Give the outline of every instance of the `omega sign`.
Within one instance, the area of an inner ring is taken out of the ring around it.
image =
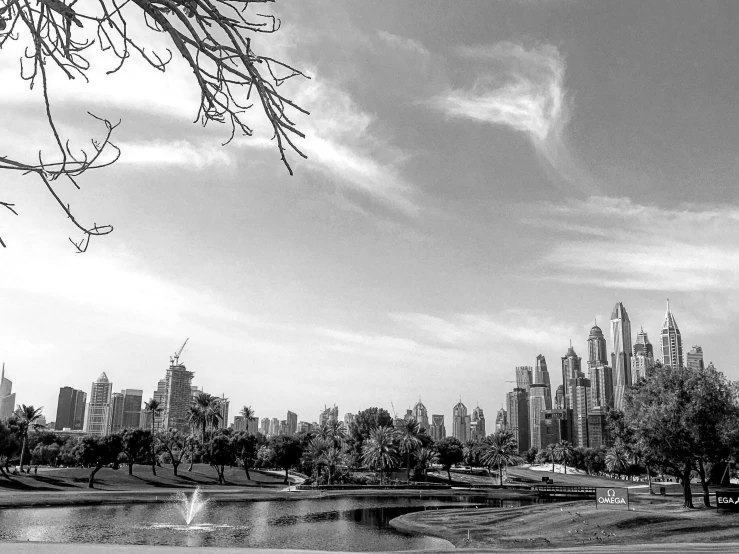
[[[615,487],[613,488],[608,488],[598,487],[596,490],[596,508],[620,509],[627,510],[629,509],[628,489]]]
[[[722,509],[734,511],[739,511],[739,492],[716,492],[716,502],[717,510]]]

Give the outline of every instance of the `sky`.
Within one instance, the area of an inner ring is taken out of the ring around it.
[[[62,132],[81,148],[103,132],[86,111],[121,123],[112,140],[123,151],[116,165],[84,175],[79,191],[61,184],[58,190],[84,222],[112,223],[114,233],[92,241],[88,252],[77,255],[67,237],[80,238],[37,179],[4,172],[0,200],[14,202],[19,216],[0,211],[0,235],[8,246],[0,252],[0,357],[19,403],[42,406],[49,422],[55,418],[58,390],[66,385],[86,391],[103,371],[115,390],[140,389],[150,398],[173,353],[189,338],[181,358],[202,390],[231,399],[231,417],[247,404],[263,419],[297,412],[299,421],[316,421],[323,406],[336,404],[341,414],[378,406],[402,414],[421,398],[430,414],[444,414],[450,432],[452,407],[461,399],[470,411],[479,404],[491,426],[520,365],[534,365],[537,354],[546,355],[553,385],[559,384],[560,360],[571,343],[581,357],[594,320],[603,328],[610,348],[610,313],[622,301],[631,319],[633,339],[641,326],[656,346],[668,297],[686,350],[696,344],[731,379],[739,379],[739,370],[729,357],[739,319],[739,161],[739,58],[739,4],[659,1],[330,2],[279,1],[269,9],[283,21],[278,34],[254,36],[253,50],[289,62],[309,75],[282,88],[311,114],[294,116],[307,138],[297,141],[309,159],[287,154],[295,174],[290,176],[281,162],[264,117],[254,109],[247,119],[255,133],[221,147],[231,132],[226,126],[193,124],[200,99],[190,71],[175,59],[163,75],[132,56],[117,75],[105,74],[116,62],[102,52],[91,52],[90,84],[55,74],[50,103]],[[0,153],[33,160],[50,144],[39,90],[19,78],[17,44],[0,51]],[[166,47],[162,37],[145,32],[132,14],[132,26],[153,49]]]

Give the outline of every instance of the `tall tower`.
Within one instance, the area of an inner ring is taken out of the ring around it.
[[[112,383],[110,383],[105,372],[103,372],[96,381],[92,383],[87,420],[87,433],[91,435],[103,436],[107,434],[109,430],[110,420],[112,415],[111,408],[111,403]]]
[[[530,366],[519,366],[515,368],[516,372],[516,377],[517,387],[524,389],[528,392],[529,388],[532,383],[532,372],[533,368]]]
[[[646,331],[645,333],[642,327],[637,335],[636,341],[633,347],[632,370],[632,378],[634,383],[641,378],[645,378],[648,370],[654,367],[654,360],[653,345],[650,343]]]
[[[562,373],[565,401],[565,407],[569,409],[568,398],[570,394],[569,387],[570,380],[585,377],[581,369],[581,357],[578,357],[571,344],[566,354],[561,358],[562,364]]]
[[[665,319],[661,333],[661,342],[663,365],[678,368],[683,366],[683,361],[682,342],[681,335],[673,315],[670,310],[669,305],[669,300],[667,300],[667,307]]]
[[[539,354],[536,359],[536,363],[534,371],[534,382],[533,384],[545,386],[544,392],[545,404],[545,409],[552,409],[552,398],[550,378],[545,357],[541,354]]]
[[[470,431],[474,429],[474,433],[470,432],[468,439],[480,441],[486,438],[486,431],[485,418],[483,409],[478,406],[473,410],[470,425]]]
[[[460,442],[465,443],[468,439],[468,435],[470,420],[470,416],[467,415],[467,408],[461,401],[453,407],[453,437],[458,439]]]
[[[532,384],[529,393],[529,421],[530,429],[529,433],[530,439],[530,446],[538,449],[542,448],[540,426],[543,412],[548,409],[551,409],[551,397],[550,388],[543,384]],[[546,404],[548,399],[549,405]]]
[[[686,364],[688,368],[697,371],[705,369],[702,347],[700,346],[694,346],[686,355],[687,360]]]
[[[624,393],[627,387],[632,384],[631,365],[632,354],[631,353],[631,331],[630,320],[623,304],[620,302],[615,305],[611,318],[611,334],[613,349],[611,356],[612,360],[614,399],[614,408],[622,411],[624,404]]]
[[[588,340],[588,360],[587,365],[588,369],[595,368],[593,367],[608,365],[608,357],[606,340],[600,327],[596,324],[591,328]]]
[[[8,418],[13,414],[15,407],[15,394],[11,392],[12,390],[12,382],[8,379],[4,377],[4,363],[0,375],[0,421]]]
[[[526,390],[522,388],[516,388],[511,392],[507,393],[507,402],[508,428],[512,433],[517,442],[519,454],[525,452],[530,449],[530,432],[528,402],[528,395]]]
[[[429,429],[429,422],[427,410],[425,406],[421,401],[420,396],[418,402],[414,406],[412,411],[414,419],[419,423],[421,427],[422,427],[428,431]]]
[[[184,364],[179,362],[179,356],[184,348],[184,343],[180,350],[171,360],[170,366],[167,370],[165,379],[164,402],[164,409],[162,415],[162,429],[174,428],[178,430],[188,430],[187,412],[192,403],[193,391],[191,386],[194,373],[187,370]]]

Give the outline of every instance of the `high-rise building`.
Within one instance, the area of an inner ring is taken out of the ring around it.
[[[109,427],[106,433],[116,433],[123,429],[124,404],[123,393],[112,393],[111,398],[111,416],[109,419]]]
[[[476,441],[485,439],[486,435],[486,427],[483,409],[478,406],[473,410],[470,425],[471,432],[474,424],[474,433],[470,432],[468,439]]]
[[[591,385],[591,396],[590,403],[592,407],[612,408],[614,404],[613,383],[613,375],[612,368],[606,365],[599,365],[589,369],[588,375]]]
[[[565,398],[564,407],[568,409],[570,408],[568,397],[570,393],[569,382],[573,379],[584,378],[584,375],[581,369],[581,357],[578,357],[571,344],[570,345],[566,354],[561,358],[562,368],[562,378],[564,387],[563,389]]]
[[[109,381],[107,376],[104,371],[92,385],[89,404],[86,430],[88,434],[95,436],[103,436],[107,434],[110,426],[111,412],[111,403],[112,385]]]
[[[426,407],[421,401],[420,396],[418,402],[414,405],[413,410],[413,416],[423,429],[429,430],[429,421]]]
[[[270,434],[270,422],[269,418],[263,418],[260,423],[260,432],[265,436],[269,436]]]
[[[139,426],[140,415],[143,399],[143,390],[137,389],[125,389],[120,392],[123,396],[123,418],[122,425],[123,429],[134,429]]]
[[[545,357],[541,354],[539,354],[536,359],[536,363],[533,376],[533,384],[544,385],[546,389],[544,389],[546,409],[551,409],[552,405],[552,398],[550,378]]]
[[[496,414],[495,429],[496,432],[506,430],[508,425],[507,416],[507,411],[502,407]]]
[[[171,362],[164,379],[165,383],[164,398],[161,427],[166,430],[171,428],[183,431],[187,430],[189,426],[187,416],[188,409],[192,404],[193,391],[191,387],[194,373],[187,370],[184,364],[180,363],[178,358],[174,358]]]
[[[526,452],[530,447],[530,430],[529,419],[528,396],[526,389],[516,387],[512,392],[507,393],[507,403],[508,429],[513,435],[517,443],[519,453]]]
[[[556,390],[553,409],[562,410],[566,409],[566,402],[564,389],[564,385],[559,385]]]
[[[695,370],[702,370],[705,368],[702,347],[700,346],[694,346],[686,355],[686,365],[688,369]]]
[[[13,414],[15,409],[15,393],[12,393],[12,383],[9,379],[5,378],[5,369],[3,364],[0,374],[0,420],[5,420]]]
[[[550,444],[555,444],[562,440],[569,440],[567,410],[561,409],[553,409],[551,410],[546,410],[541,414],[540,429],[540,440],[541,448],[547,448]]]
[[[590,392],[590,383],[589,379],[583,378],[578,378],[569,380],[569,392],[568,396],[570,404],[571,420],[571,441],[574,447],[580,446],[585,447],[589,447],[588,430],[588,419]]]
[[[673,315],[669,307],[669,301],[668,299],[665,319],[661,333],[661,344],[663,365],[676,368],[683,367],[683,355],[681,334]]]
[[[628,315],[622,303],[618,302],[615,306],[611,316],[611,334],[613,350],[611,355],[612,363],[614,398],[614,408],[622,410],[624,406],[624,395],[626,388],[632,385],[631,362],[632,358],[631,347],[631,327]]]
[[[338,421],[338,408],[335,404],[331,409],[325,406],[324,410],[320,413],[318,422],[321,427],[326,424],[330,421]]]
[[[519,366],[515,368],[516,374],[516,378],[517,388],[522,388],[528,392],[529,388],[532,383],[532,374],[533,368],[530,366]]]
[[[269,431],[269,435],[272,436],[276,436],[280,434],[280,420],[277,418],[272,418],[270,421]]]
[[[429,430],[429,436],[435,441],[441,440],[446,437],[446,431],[444,421],[444,415],[433,414],[432,417],[432,421]]]
[[[588,369],[599,366],[605,366],[609,364],[606,340],[601,329],[596,323],[591,329],[587,343],[588,343],[588,360],[587,365]]]
[[[546,409],[551,409],[551,397],[550,400],[550,406],[547,406],[547,394],[549,391],[549,387],[543,384],[532,384],[529,391],[529,418],[531,447],[542,448],[541,439],[540,426],[542,414]]]
[[[65,429],[74,430],[82,430],[84,426],[84,420],[85,408],[87,400],[87,393],[70,387],[61,387],[59,394],[54,429],[60,431]]]
[[[646,378],[647,371],[654,366],[654,360],[653,345],[650,343],[646,331],[645,333],[642,327],[637,335],[636,341],[633,347],[632,370],[632,380],[635,384],[640,378]]]
[[[286,434],[291,436],[297,433],[297,423],[298,421],[297,414],[289,411],[287,413],[287,425]]]
[[[589,448],[609,447],[613,445],[608,419],[608,410],[602,407],[590,407],[587,418]]]
[[[457,405],[454,406],[453,411],[453,437],[458,439],[460,442],[465,443],[468,439],[468,433],[470,422],[470,417],[467,413],[467,408],[460,400]]]
[[[302,421],[298,423],[298,433],[308,433],[311,429],[311,423],[303,421]]]

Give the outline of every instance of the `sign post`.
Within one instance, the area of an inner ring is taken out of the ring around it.
[[[739,492],[732,491],[730,492],[722,492],[716,491],[716,504],[717,510],[722,509],[733,511],[739,511]]]
[[[601,508],[629,510],[629,504],[628,489],[624,487],[596,487],[596,508],[601,509]]]

